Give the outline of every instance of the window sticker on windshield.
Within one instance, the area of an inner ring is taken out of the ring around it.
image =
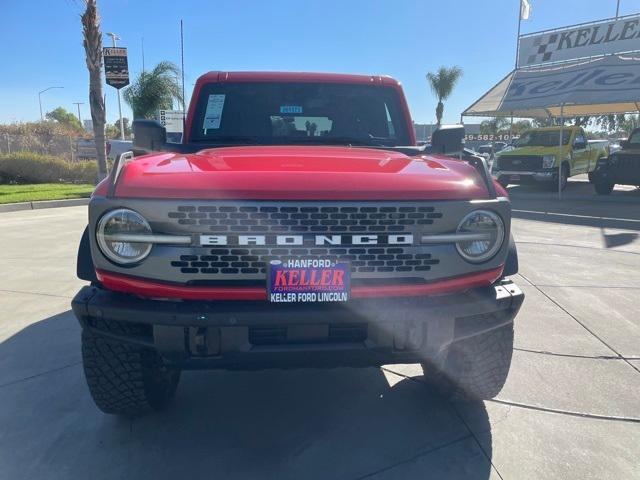
[[[203,129],[220,129],[221,118],[223,110],[225,98],[226,94],[210,94],[208,100],[204,118]]]
[[[284,106],[280,106],[280,113],[283,114],[302,114],[303,110],[302,106],[288,105],[282,105]]]

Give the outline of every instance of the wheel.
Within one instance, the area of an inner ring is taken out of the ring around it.
[[[443,369],[437,369],[429,364],[423,364],[423,370],[426,378],[439,392],[449,397],[461,397],[469,399],[491,399],[499,393],[505,383],[510,367],[513,349],[513,323],[488,332],[455,343],[449,348]]]
[[[568,182],[569,172],[569,167],[566,163],[562,165],[560,184],[560,188],[563,192],[566,187]],[[547,186],[548,189],[553,192],[558,192],[558,183],[556,178],[556,181],[549,183]]]
[[[594,186],[595,190],[598,195],[609,195],[614,188],[615,184],[604,178],[600,177],[596,177],[594,181]]]
[[[562,165],[561,174],[560,188],[563,192],[564,191],[566,187],[568,182],[569,172],[569,167],[566,163]]]
[[[105,413],[134,416],[153,410],[158,410],[164,407],[174,395],[180,378],[180,370],[170,369],[164,365],[160,356],[152,349],[108,339],[84,329],[82,333],[82,357],[86,380],[92,397],[97,407]],[[101,321],[98,328],[114,333],[139,333],[140,327],[134,324],[130,325],[123,322],[111,322]]]

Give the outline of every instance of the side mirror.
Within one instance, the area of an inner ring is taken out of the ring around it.
[[[463,142],[465,134],[465,130],[463,125],[445,125],[447,126],[442,126],[432,134],[431,146],[431,152],[438,154],[447,154],[461,152],[464,147]]]
[[[133,121],[132,127],[134,138],[134,149],[140,151],[149,152],[161,150],[165,148],[167,138],[166,129],[158,121],[154,120],[139,119]]]

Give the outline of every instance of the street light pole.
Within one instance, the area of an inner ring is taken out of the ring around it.
[[[82,102],[73,102],[73,104],[77,106],[78,119],[79,121],[81,126],[82,126],[82,122],[80,110],[80,105],[84,105],[84,103]]]
[[[125,140],[124,130],[124,126],[122,114],[121,103],[120,89],[118,87],[117,94],[119,113],[120,136],[121,140]],[[106,35],[111,37],[112,41],[112,45],[114,48],[117,46],[116,41],[121,38],[114,33],[109,32]]]
[[[39,105],[41,121],[43,121],[44,120],[43,115],[41,97],[42,93],[52,89],[61,89],[65,87],[59,86],[51,86],[53,87],[49,87],[43,90],[38,92],[39,101]]]

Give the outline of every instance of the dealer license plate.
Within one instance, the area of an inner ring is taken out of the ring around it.
[[[350,263],[320,258],[295,258],[283,260],[273,260],[269,262],[267,279],[268,297],[269,302],[280,303],[309,303],[346,302],[350,296]]]

